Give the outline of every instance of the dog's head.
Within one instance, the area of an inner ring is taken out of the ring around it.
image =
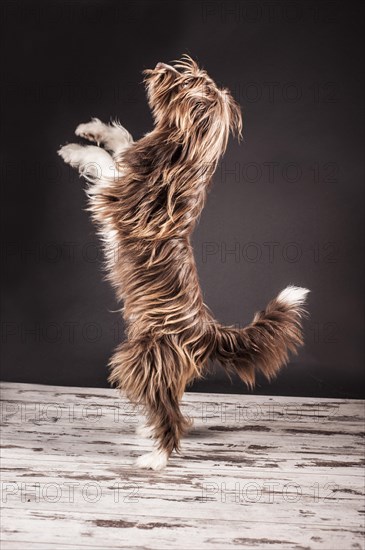
[[[183,145],[195,143],[197,149],[203,147],[210,150],[212,157],[222,154],[225,150],[230,132],[240,137],[242,129],[242,121],[240,108],[227,89],[220,89],[204,70],[200,69],[197,64],[186,54],[180,61],[176,61],[173,66],[158,62],[155,68],[144,72],[148,99],[155,121],[156,126],[168,129],[171,137]]]

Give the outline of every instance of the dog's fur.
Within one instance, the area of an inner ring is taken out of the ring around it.
[[[106,125],[96,119],[77,128],[76,134],[106,147],[71,145],[61,147],[59,154],[89,180],[89,208],[98,227],[105,246],[108,273],[119,300],[124,301],[124,317],[127,323],[127,340],[118,347],[111,360],[110,381],[118,386],[134,402],[143,405],[148,423],[141,433],[155,437],[157,446],[154,452],[140,457],[138,464],[142,467],[162,469],[173,450],[178,450],[181,437],[189,425],[178,407],[187,383],[200,376],[209,360],[217,359],[228,371],[236,372],[250,388],[255,384],[255,372],[260,371],[270,380],[287,361],[289,351],[293,352],[302,344],[301,321],[307,289],[288,287],[261,312],[256,314],[251,324],[242,329],[222,326],[214,318],[203,301],[190,240],[191,233],[204,205],[208,189],[218,161],[225,151],[230,131],[240,138],[242,125],[240,109],[226,89],[219,89],[210,77],[187,55],[173,66],[158,63],[155,69],[144,71],[147,93],[155,124],[154,129],[135,143],[125,129],[118,124]]]

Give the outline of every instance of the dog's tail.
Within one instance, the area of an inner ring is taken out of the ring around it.
[[[302,318],[306,313],[304,306],[309,289],[292,286],[288,286],[273,300],[269,303],[265,310],[256,314],[251,324],[242,329],[217,325],[215,339],[217,341],[210,359],[215,359],[229,372],[235,372],[250,388],[254,386],[256,373],[261,372],[268,380],[273,379],[283,365],[287,364],[289,352],[296,353],[298,347],[303,344],[303,339],[301,323]]]

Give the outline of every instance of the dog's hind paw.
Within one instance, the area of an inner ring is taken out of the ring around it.
[[[147,469],[151,469],[157,471],[164,469],[166,467],[168,460],[168,454],[164,451],[158,450],[154,450],[153,452],[145,454],[139,457],[136,462],[137,467]]]

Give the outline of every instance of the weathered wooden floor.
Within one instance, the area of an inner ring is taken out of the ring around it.
[[[257,396],[187,394],[184,400],[184,412],[194,418],[194,427],[183,443],[181,455],[173,457],[165,471],[157,473],[134,469],[134,459],[152,446],[150,441],[140,439],[134,432],[141,416],[113,390],[60,387],[4,383],[2,387],[2,550],[151,549],[296,549],[355,550],[364,548],[364,402],[359,401]]]

